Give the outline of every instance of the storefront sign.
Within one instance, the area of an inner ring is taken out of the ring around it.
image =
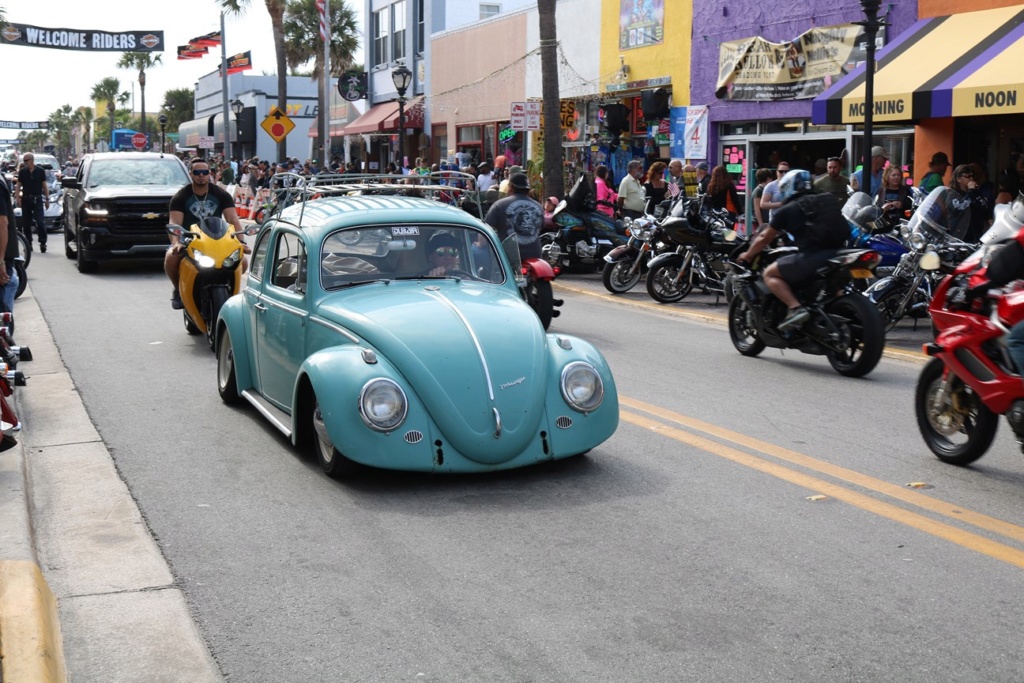
[[[669,120],[670,124],[670,154],[672,158],[685,158],[685,134],[687,107],[671,107]]]
[[[517,131],[512,128],[510,124],[509,126],[502,127],[499,132],[498,137],[499,143],[503,144],[508,142],[514,139],[517,133]]]
[[[849,72],[863,57],[862,28],[852,23],[811,29],[791,42],[773,43],[759,37],[720,43],[719,77],[716,87],[716,95],[719,99],[751,101],[809,99],[821,94],[836,79]]]
[[[610,92],[633,90],[658,87],[671,85],[671,76],[659,77],[621,83],[612,83],[606,85],[606,90]]]
[[[1,44],[6,44],[80,51],[164,51],[163,31],[134,31],[112,32],[97,30],[37,27],[32,25],[13,23],[7,23],[0,33]]]
[[[650,46],[662,43],[664,35],[664,0],[620,0],[620,22],[619,26],[620,38],[619,50]]]
[[[686,116],[684,137],[685,141],[685,150],[684,157],[690,159],[708,159],[707,150],[709,130],[709,122],[708,107],[703,105],[690,105],[686,111]]]

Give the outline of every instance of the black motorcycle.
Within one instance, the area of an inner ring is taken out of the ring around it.
[[[553,268],[592,272],[604,265],[604,256],[618,246],[626,244],[627,240],[625,223],[596,210],[596,192],[588,175],[583,173],[563,201],[555,208],[552,218],[558,229],[541,234],[542,256]]]
[[[728,257],[741,243],[736,241],[735,217],[726,210],[704,208],[704,198],[700,197],[677,202],[670,211],[668,216],[659,226],[661,239],[671,248],[650,261],[646,285],[649,296],[661,303],[674,303],[684,299],[696,286],[705,293],[727,294]]]
[[[608,291],[614,293],[623,293],[633,288],[648,270],[650,261],[667,248],[662,239],[662,230],[653,219],[647,217],[631,221],[626,229],[628,242],[613,249],[603,257],[605,262],[602,275],[603,284]]]
[[[842,375],[856,378],[868,374],[880,360],[884,347],[884,326],[878,310],[868,299],[851,288],[852,279],[868,277],[881,259],[873,250],[843,249],[816,271],[818,275],[801,287],[794,289],[794,294],[811,313],[811,317],[798,329],[779,331],[778,326],[788,314],[787,307],[770,292],[763,280],[760,269],[783,255],[796,252],[796,247],[784,247],[766,252],[759,257],[754,268],[749,269],[736,263],[730,263],[736,291],[729,307],[728,324],[732,344],[743,356],[757,356],[768,346],[784,349],[788,348],[815,355],[826,355],[832,367]]]

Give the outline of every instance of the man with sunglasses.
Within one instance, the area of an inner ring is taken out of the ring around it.
[[[182,226],[186,229],[208,217],[222,217],[232,225],[237,233],[241,233],[243,228],[236,212],[232,196],[211,180],[211,167],[205,159],[197,157],[191,161],[189,167],[192,182],[180,189],[172,198],[169,207],[169,220],[171,224]],[[164,266],[165,272],[174,286],[171,301],[172,309],[179,310],[183,308],[178,290],[179,272],[180,264],[185,255],[185,250],[178,237],[170,235],[171,245],[166,252]],[[243,242],[245,253],[250,252]]]
[[[763,215],[766,211],[768,218],[767,222],[770,222],[774,216],[776,209],[782,206],[783,202],[779,198],[779,182],[790,169],[788,162],[784,161],[779,161],[777,165],[776,174],[776,179],[766,185],[763,191],[760,202],[760,207]]]

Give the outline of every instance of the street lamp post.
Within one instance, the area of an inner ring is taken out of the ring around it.
[[[161,153],[166,153],[165,140],[165,131],[168,120],[167,116],[161,113],[158,118],[158,122],[160,127],[161,139]]]
[[[405,95],[412,79],[412,72],[402,64],[392,72],[392,78],[398,94],[399,114],[399,130],[398,151],[400,171],[404,172],[404,146],[405,124],[405,113],[404,109]]]
[[[875,63],[876,37],[881,27],[885,25],[878,17],[878,13],[880,6],[880,0],[859,0],[866,17],[864,21],[854,22],[864,28],[866,41],[865,80],[865,100],[863,142],[863,166],[866,170],[862,173],[862,177],[867,178],[871,172],[871,150],[873,146],[872,134],[873,130],[873,94]],[[869,188],[871,183],[866,183]]]
[[[244,104],[238,99],[233,99],[230,104],[231,109],[234,115],[235,123],[235,144],[234,149],[235,155],[241,158],[244,156],[241,152],[240,134],[239,127],[239,118],[244,108]]]

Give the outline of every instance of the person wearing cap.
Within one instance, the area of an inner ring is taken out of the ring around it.
[[[884,148],[876,145],[871,148],[870,174],[870,181],[866,186],[864,180],[864,167],[858,170],[850,177],[851,185],[855,191],[862,191],[872,196],[877,195],[878,191],[882,186],[883,170],[885,164],[889,159],[888,154]]]
[[[703,195],[707,193],[711,178],[710,173],[710,167],[707,161],[701,161],[696,166],[699,192]]]
[[[427,246],[428,276],[442,277],[447,275],[451,272],[460,270],[460,240],[453,234],[446,232],[434,233],[428,241]]]
[[[934,153],[929,164],[929,170],[923,177],[919,186],[921,190],[927,194],[936,188],[944,185],[944,176],[951,164],[946,153],[941,151]]]
[[[511,176],[518,173],[523,173],[523,168],[518,165],[513,165],[508,170],[507,176],[500,182],[498,190],[500,195],[503,197],[511,194],[510,181]]]
[[[480,192],[484,192],[494,184],[495,182],[494,176],[490,166],[486,161],[478,166],[479,173],[476,180],[477,184],[477,188]]]
[[[500,241],[515,233],[522,259],[541,258],[541,248],[539,238],[544,220],[544,212],[540,203],[528,196],[531,189],[527,176],[521,172],[510,175],[509,182],[513,194],[499,200],[492,205],[485,218],[485,222],[494,228]]]

